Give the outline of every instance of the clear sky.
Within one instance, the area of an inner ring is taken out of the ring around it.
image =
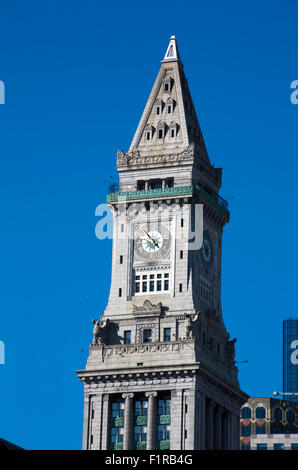
[[[104,312],[108,296],[111,261],[111,241],[99,241],[95,236],[95,207],[105,201],[110,179],[116,180],[116,149],[127,151],[157,74],[171,35],[175,33],[211,162],[223,169],[222,196],[228,200],[232,219],[224,230],[223,255],[223,311],[226,327],[237,340],[236,359],[250,361],[239,366],[241,387],[251,396],[268,396],[282,387],[282,319],[297,315],[297,236],[298,106],[290,103],[290,83],[298,78],[297,20],[298,6],[295,0],[206,1],[136,2],[112,2],[65,0],[38,1],[2,0],[0,6],[0,78],[6,85],[6,104],[0,106],[1,302],[0,339],[5,343],[6,363],[0,366],[0,436],[28,449],[79,449],[81,445],[83,404],[83,388],[74,371],[84,367],[92,334],[92,320]]]

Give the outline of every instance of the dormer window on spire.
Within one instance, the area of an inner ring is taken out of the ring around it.
[[[163,89],[165,93],[170,93],[171,91],[172,80],[170,76],[166,76],[163,82]]]
[[[172,98],[168,98],[166,103],[167,113],[169,114],[173,113],[174,107],[174,102]]]
[[[145,137],[145,141],[149,141],[152,140],[153,134],[153,128],[152,126],[148,124],[145,128],[144,137]]]
[[[160,139],[164,139],[165,135],[165,124],[161,121],[159,121],[157,127],[157,138]]]
[[[161,100],[157,100],[155,103],[155,111],[156,115],[160,115],[161,114],[163,109],[162,102]]]
[[[176,137],[177,133],[177,123],[173,121],[170,124],[170,137],[172,138]]]

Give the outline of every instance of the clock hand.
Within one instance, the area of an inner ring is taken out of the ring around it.
[[[144,229],[141,230],[145,233],[147,238],[146,239],[156,246],[158,249],[159,247],[158,243],[154,240],[152,238]]]

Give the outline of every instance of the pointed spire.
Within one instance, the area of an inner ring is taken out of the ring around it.
[[[162,62],[166,62],[177,61],[181,62],[181,61],[177,45],[176,37],[173,34],[170,39],[170,40],[166,53]]]
[[[175,36],[171,36],[169,44],[159,72],[131,144],[128,152],[137,151],[144,157],[155,155],[163,155],[177,153],[187,150],[190,146],[194,147],[194,154],[205,161],[209,162],[209,158],[207,153],[194,106],[192,100],[178,50]]]

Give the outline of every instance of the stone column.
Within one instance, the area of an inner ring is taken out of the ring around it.
[[[222,414],[223,410],[221,406],[217,406],[215,409],[215,449],[221,449],[223,448],[222,443]]]
[[[230,420],[231,415],[230,411],[226,410],[224,411],[223,422],[223,448],[226,450],[230,450],[231,448],[231,430],[230,432],[231,426],[231,418]]]
[[[185,394],[185,398],[187,398],[187,402],[188,410],[185,414],[185,405],[184,403],[185,424],[185,428],[187,431],[187,439],[184,439],[184,450],[192,450],[197,449],[198,444],[197,441],[197,431],[198,423],[196,418],[197,410],[197,406],[196,393],[194,388],[188,390]]]
[[[214,404],[213,400],[209,399],[208,400],[207,410],[206,431],[207,431],[206,436],[206,449],[209,450],[213,450],[214,446]]]
[[[101,432],[102,440],[101,449],[104,450],[108,450],[109,442],[109,433],[110,429],[109,422],[109,396],[110,395],[106,394],[103,396],[103,400],[102,421]]]
[[[88,436],[90,429],[90,422],[89,418],[90,408],[90,401],[89,396],[85,393],[84,400],[84,408],[83,427],[83,436],[82,449],[84,450],[88,450]]]
[[[123,450],[132,450],[132,446],[133,442],[132,443],[133,429],[133,400],[134,394],[132,393],[127,393],[122,395],[123,396],[121,397],[125,399],[124,420],[124,427],[123,446]]]
[[[233,414],[231,414],[231,448],[234,450],[238,450],[240,446],[240,442],[239,427],[240,419],[237,415]]]
[[[201,392],[199,392],[200,400],[200,415],[199,419],[200,427],[200,450],[205,450],[206,446],[205,441],[206,418],[206,399],[205,395]]]
[[[156,402],[157,392],[146,392],[145,395],[148,399],[148,406],[147,427],[147,450],[154,450],[156,446]]]
[[[170,446],[171,450],[183,450],[182,443],[182,434],[184,433],[183,420],[183,390],[171,390],[171,429]]]

